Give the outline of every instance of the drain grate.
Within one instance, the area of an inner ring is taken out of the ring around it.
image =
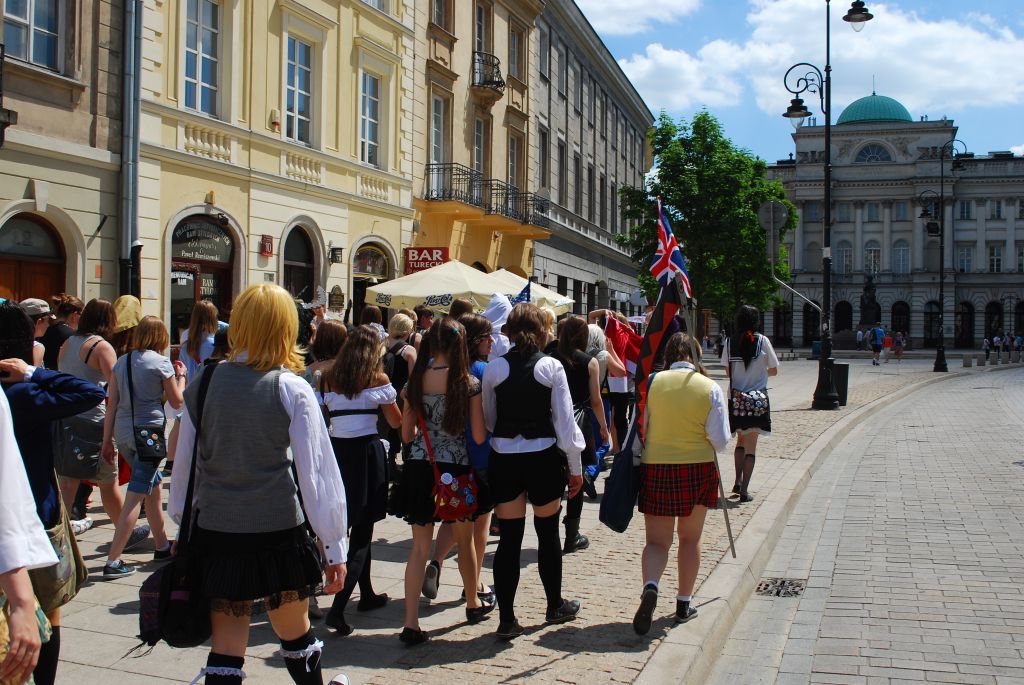
[[[806,587],[806,581],[802,579],[776,578],[765,578],[760,581],[755,591],[756,594],[764,596],[787,597],[796,597],[802,595]]]

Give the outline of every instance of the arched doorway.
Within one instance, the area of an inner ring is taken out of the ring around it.
[[[490,273],[490,269],[486,265],[478,261],[474,261],[471,266],[476,269],[484,273]]]
[[[300,227],[296,227],[288,233],[283,252],[283,265],[282,284],[293,296],[306,302],[314,301],[316,294],[316,280],[315,275],[316,263],[313,245],[306,231]]]
[[[903,332],[907,338],[910,334],[910,308],[909,304],[903,301],[897,301],[892,306],[891,311],[890,326],[893,331]],[[875,320],[880,320],[880,316]]]
[[[172,344],[178,344],[181,330],[187,328],[193,304],[200,299],[209,300],[217,306],[221,320],[228,320],[233,299],[233,277],[235,242],[225,220],[202,214],[197,214],[182,219],[175,227],[171,236],[171,290],[170,315]]]
[[[876,323],[882,321],[881,306],[878,302],[867,302],[862,305],[861,314],[861,323],[868,324],[872,326]]]
[[[852,304],[846,301],[838,301],[835,306],[834,312],[833,331],[838,332],[852,330],[853,326],[853,311]]]
[[[806,302],[803,309],[803,346],[810,346],[812,342],[820,339],[820,333],[821,319],[818,310]]]
[[[940,334],[940,330],[941,308],[938,302],[933,300],[926,303],[924,309],[923,347],[932,348],[937,346]]]
[[[17,301],[32,297],[44,299],[66,290],[67,272],[64,246],[55,229],[42,218],[32,214],[22,213],[11,217],[0,229],[0,297]]]
[[[391,267],[386,251],[381,247],[373,243],[368,243],[357,248],[352,261],[353,288],[352,293],[353,316],[352,321],[358,322],[362,310],[365,305],[366,288],[370,286],[390,279]]]
[[[995,335],[1002,332],[1004,328],[1003,308],[1001,303],[997,301],[991,301],[986,305],[985,312],[985,335],[991,339]]]
[[[955,346],[959,348],[973,348],[975,344],[974,341],[974,321],[975,311],[973,305],[969,302],[963,301],[956,304],[955,315]]]

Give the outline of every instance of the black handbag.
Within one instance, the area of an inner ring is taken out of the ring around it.
[[[201,645],[211,637],[210,606],[209,598],[203,596],[201,588],[201,560],[190,550],[189,543],[193,528],[193,502],[203,411],[208,387],[218,365],[212,365],[203,370],[199,389],[192,459],[182,516],[177,538],[175,555],[169,564],[155,571],[142,585],[139,592],[140,602],[140,639],[151,647],[162,641],[175,648],[189,648]]]
[[[52,440],[55,470],[58,475],[66,478],[78,480],[94,480],[99,470],[104,427],[103,423],[79,416],[72,416],[53,422]]]
[[[133,352],[129,352],[126,365],[129,396],[132,410],[133,433],[136,455],[139,460],[149,464],[156,465],[167,456],[166,440],[164,435],[165,423],[158,426],[142,426],[135,424],[134,392],[133,388],[132,361]]]

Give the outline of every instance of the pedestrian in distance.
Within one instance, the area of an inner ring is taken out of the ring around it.
[[[644,581],[640,604],[633,619],[633,629],[639,636],[649,633],[659,593],[659,585],[675,535],[680,539],[677,557],[679,585],[676,604],[675,621],[682,624],[694,618],[698,611],[691,606],[693,590],[700,564],[700,541],[707,510],[717,507],[720,475],[715,464],[715,454],[727,445],[729,434],[726,401],[718,384],[700,373],[700,350],[686,333],[674,333],[667,343],[665,356],[666,370],[655,373],[649,387],[645,416],[645,444],[641,458],[641,482],[639,496],[639,511],[645,515],[646,544],[642,554],[642,577]]]
[[[882,356],[884,360],[884,364],[889,362],[889,352],[892,348],[893,344],[893,336],[890,331],[886,331],[883,340],[883,349]]]
[[[155,544],[154,561],[168,560],[171,555],[171,546],[165,532],[160,484],[163,477],[159,466],[164,457],[142,459],[136,448],[137,430],[150,430],[163,435],[166,427],[164,398],[174,410],[182,408],[183,392],[187,384],[185,365],[180,361],[173,362],[163,353],[169,348],[169,334],[163,322],[155,316],[146,316],[141,320],[132,337],[132,345],[127,354],[119,358],[113,367],[103,439],[102,458],[112,465],[119,455],[130,463],[132,471],[125,500],[115,531],[103,572],[104,580],[132,575],[136,569],[122,561],[121,554],[127,549],[138,518],[141,505],[145,502],[148,522]]]
[[[371,547],[374,525],[386,516],[388,488],[388,467],[385,447],[378,432],[378,412],[390,427],[400,427],[401,413],[396,403],[397,393],[384,372],[382,362],[383,347],[375,330],[368,326],[359,326],[352,331],[330,367],[318,377],[317,398],[324,411],[332,448],[346,488],[347,520],[350,533],[346,578],[343,588],[336,595],[324,623],[342,636],[354,632],[343,615],[357,583],[360,590],[359,611],[370,611],[387,605],[388,595],[374,593],[371,580]]]
[[[434,314],[433,311],[424,305],[418,305],[413,309],[416,328],[415,333],[411,336],[410,341],[418,351],[424,335],[432,326]]]
[[[546,340],[546,322],[540,310],[529,302],[514,306],[502,330],[514,346],[510,352],[488,363],[483,380],[483,403],[487,427],[491,434],[492,451],[488,475],[496,504],[496,514],[500,521],[500,538],[493,565],[496,593],[500,614],[497,636],[504,639],[515,638],[525,632],[515,615],[514,602],[520,579],[520,562],[527,502],[532,506],[538,543],[538,568],[547,601],[545,623],[558,624],[573,620],[580,611],[580,601],[562,598],[562,556],[558,527],[561,499],[566,487],[566,459],[568,463],[568,497],[575,497],[583,485],[581,454],[586,445],[573,413],[571,395],[563,366],[556,359],[543,355],[542,347]]]
[[[185,406],[175,461],[178,473],[189,473],[196,456],[194,514],[188,552],[198,560],[198,585],[210,602],[212,634],[210,655],[201,673],[208,685],[240,685],[246,674],[242,671],[252,615],[266,609],[291,681],[300,685],[322,685],[322,643],[316,636],[308,619],[308,599],[322,586],[326,595],[341,591],[346,577],[346,494],[321,410],[309,384],[302,378],[304,352],[296,346],[300,322],[292,295],[275,284],[257,284],[245,289],[234,302],[229,332],[231,353],[227,361],[204,367],[199,378],[185,391]],[[168,514],[180,524],[189,478],[172,478]],[[212,374],[202,409],[202,422],[197,446],[196,427],[199,418],[199,397],[204,374]],[[321,542],[323,558],[308,530],[306,522]]]
[[[735,319],[735,334],[726,340],[723,356],[727,361],[726,370],[730,383],[729,410],[728,414],[731,432],[737,436],[734,458],[736,477],[732,492],[739,495],[739,502],[744,503],[752,501],[749,490],[756,459],[756,448],[759,435],[769,435],[771,431],[770,404],[767,389],[768,377],[777,375],[779,362],[770,340],[756,331],[760,318],[759,310],[749,305],[743,305],[738,309]]]
[[[59,353],[64,342],[73,335],[78,326],[78,322],[84,308],[84,304],[81,299],[72,295],[61,293],[50,298],[51,310],[54,314],[54,318],[40,340],[45,350],[43,359],[45,368],[57,370]]]
[[[474,305],[469,300],[462,298],[455,298],[450,306],[447,316],[457,322],[463,315],[474,313],[475,309]]]
[[[864,335],[864,331],[858,327],[855,334],[856,342],[856,350],[860,351],[863,347]]]
[[[342,322],[335,320],[325,320],[318,328],[310,349],[315,362],[306,368],[304,376],[316,391],[319,383],[318,376],[324,374],[334,365],[336,357],[346,341],[348,336],[348,330]]]
[[[897,331],[893,337],[892,349],[897,362],[901,362],[906,342],[906,340],[902,331]]]
[[[985,354],[986,361],[988,361],[990,357],[991,351],[991,343],[989,337],[985,336],[982,341],[982,348]]]
[[[880,365],[880,355],[884,346],[885,331],[881,326],[881,322],[876,322],[875,326],[871,329],[868,336],[873,354],[872,365],[876,366]]]
[[[213,352],[215,335],[218,329],[218,309],[213,303],[207,300],[199,300],[193,305],[188,329],[182,333],[180,340],[181,344],[179,358],[184,363],[188,378],[196,378],[204,362]]]
[[[428,635],[419,625],[419,597],[424,585],[435,525],[443,521],[438,509],[440,505],[438,488],[446,487],[472,471],[466,441],[467,423],[474,442],[481,444],[486,437],[479,381],[469,373],[464,327],[446,316],[434,321],[422,342],[415,366],[406,387],[402,419],[402,437],[410,446],[409,458],[404,463],[401,484],[402,510],[406,521],[410,524],[413,538],[405,573],[405,612],[403,629],[398,638],[409,647],[428,641]],[[473,539],[473,522],[471,518],[446,522],[459,548],[458,563],[466,599],[466,619],[472,624],[485,619],[494,606],[482,604],[477,594],[479,569]],[[478,484],[477,498],[487,502],[490,495]],[[434,462],[443,474],[441,482],[436,479]]]

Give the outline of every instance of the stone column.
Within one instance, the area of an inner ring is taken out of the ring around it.
[[[976,262],[975,271],[988,272],[988,254],[986,244],[986,223],[988,207],[988,199],[976,199],[974,205],[976,222],[976,243],[975,254]]]
[[[854,250],[853,269],[854,272],[863,272],[864,266],[864,249],[863,226],[863,215],[864,203],[859,201],[855,203],[855,233],[853,249]]]
[[[943,269],[948,270],[953,269],[955,272],[955,264],[953,260],[955,241],[955,230],[953,206],[955,204],[953,200],[949,200],[944,210],[944,219],[945,233],[944,240]]]
[[[1004,208],[1004,215],[1006,222],[1006,237],[1004,251],[1004,271],[1011,272],[1016,272],[1020,266],[1017,262],[1016,245],[1016,219],[1017,215],[1016,198],[1007,198],[1003,200]]]
[[[914,228],[912,236],[911,257],[911,272],[915,272],[924,269],[925,265],[924,260],[924,249],[926,237],[926,228],[927,218],[919,218],[921,211],[915,211],[916,216]],[[919,203],[919,207],[923,209],[924,204]]]
[[[797,272],[803,271],[804,267],[804,255],[805,249],[803,220],[805,202],[800,202],[796,203],[797,211],[797,219],[794,242],[794,267]]]
[[[892,260],[892,201],[887,200],[883,204],[883,234],[881,248],[881,263],[880,268],[882,272],[890,272]]]

